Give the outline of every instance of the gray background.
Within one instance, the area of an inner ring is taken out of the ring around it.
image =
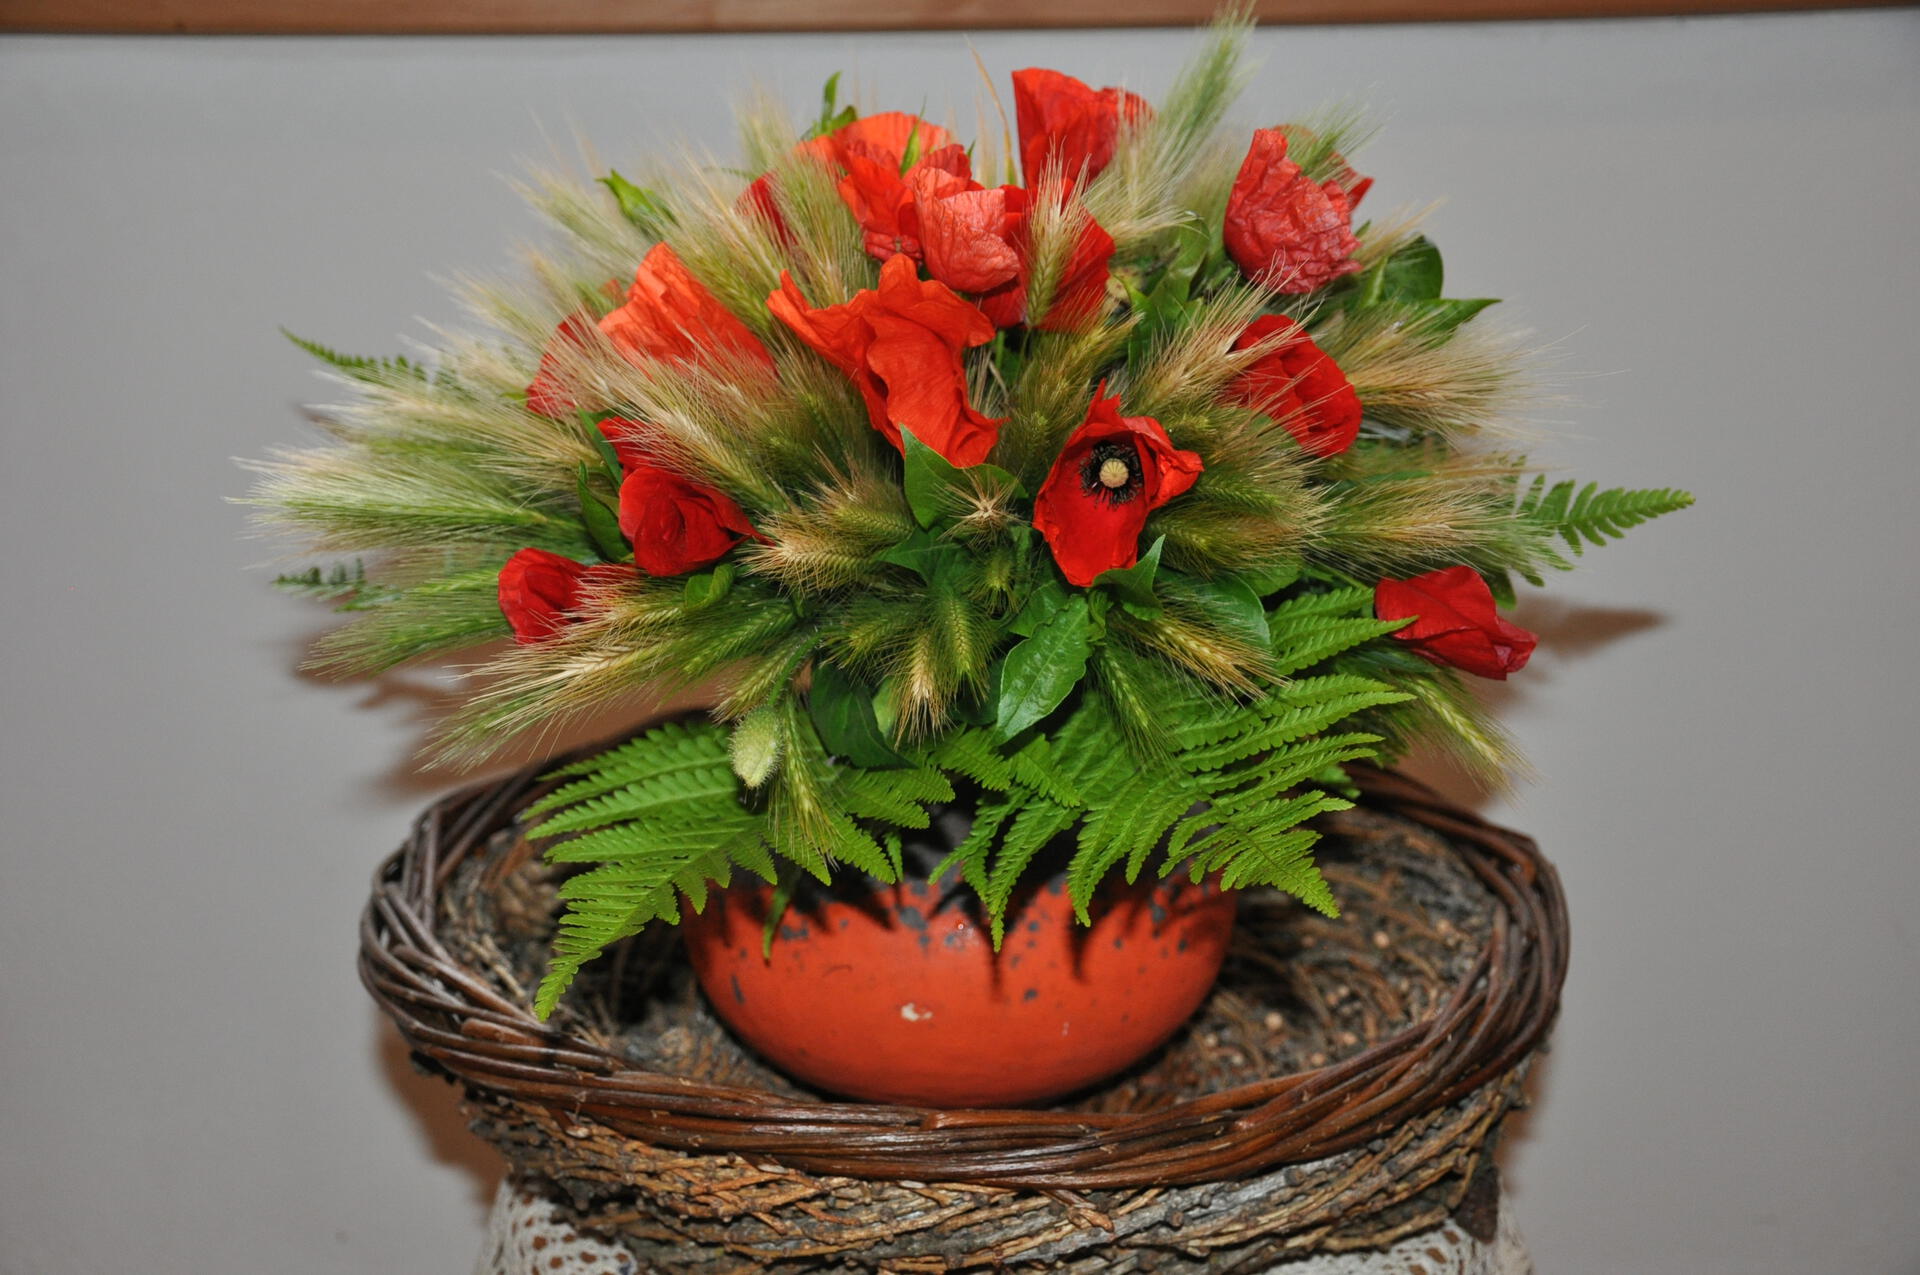
[[[325,615],[266,588],[267,545],[239,541],[241,476],[228,460],[304,436],[296,402],[324,393],[275,325],[369,353],[457,314],[434,276],[511,264],[513,242],[538,233],[501,176],[571,151],[576,128],[616,163],[681,134],[724,149],[726,103],[762,74],[803,110],[828,71],[845,67],[875,101],[970,119],[977,78],[957,35],[459,40],[12,39],[0,44],[0,354],[4,748],[0,873],[0,1270],[13,1274],[465,1270],[496,1162],[457,1128],[449,1090],[411,1075],[351,972],[355,920],[371,869],[445,779],[409,766],[439,689],[431,675],[331,687],[292,671]],[[1375,208],[1447,196],[1433,223],[1458,294],[1503,296],[1558,360],[1552,458],[1605,483],[1688,485],[1702,504],[1600,553],[1520,615],[1548,639],[1532,667],[1498,696],[1541,776],[1490,810],[1536,833],[1563,868],[1576,916],[1576,960],[1539,1103],[1507,1155],[1520,1218],[1546,1275],[1920,1271],[1920,1047],[1916,731],[1914,520],[1920,14],[1887,12],[1732,19],[1263,32],[1246,125],[1361,93],[1391,125],[1364,156]],[[1192,41],[1177,32],[976,35],[993,73],[1038,63],[1157,94]]]

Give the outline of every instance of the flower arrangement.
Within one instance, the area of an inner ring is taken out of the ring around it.
[[[902,847],[948,802],[969,801],[972,825],[939,866],[976,891],[998,937],[1014,887],[1043,847],[1070,837],[1069,895],[1083,918],[1103,878],[1177,871],[1284,890],[1328,913],[1336,904],[1312,862],[1313,816],[1347,806],[1344,766],[1431,742],[1485,773],[1508,765],[1509,749],[1462,677],[1505,678],[1526,666],[1535,638],[1499,613],[1517,586],[1691,497],[1673,490],[1603,490],[1537,474],[1512,424],[1527,395],[1521,347],[1478,317],[1493,301],[1446,297],[1440,254],[1411,214],[1356,221],[1371,182],[1351,165],[1363,131],[1346,115],[1244,131],[1222,125],[1239,84],[1243,23],[1225,20],[1160,103],[1037,68],[1013,73],[1014,120],[965,147],[947,127],[901,112],[858,115],[828,82],[820,115],[802,130],[767,107],[744,115],[744,174],[697,162],[593,186],[548,179],[531,192],[566,238],[521,284],[469,287],[488,334],[445,337],[430,361],[352,359],[305,341],[357,393],[326,415],[329,445],[268,461],[253,502],[320,552],[369,560],[282,578],[352,615],[317,647],[320,666],[354,674],[484,645],[473,692],[440,745],[465,757],[642,688],[716,687],[705,718],[666,724],[576,765],[533,812],[553,860],[579,864],[538,1008],[547,1014],[585,960],[744,872],[771,882],[850,870],[889,882],[906,870]]]

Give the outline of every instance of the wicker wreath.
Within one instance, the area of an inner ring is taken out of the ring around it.
[[[587,1226],[620,1235],[648,1270],[941,1270],[1034,1262],[1069,1271],[1259,1270],[1290,1254],[1380,1245],[1447,1220],[1490,1233],[1490,1145],[1555,1014],[1567,954],[1565,905],[1556,874],[1528,837],[1492,826],[1399,774],[1356,769],[1363,806],[1328,820],[1320,861],[1345,913],[1330,922],[1277,895],[1248,895],[1223,977],[1203,1010],[1152,1060],[1105,1087],[1049,1110],[946,1111],[832,1101],[798,1087],[738,1046],[704,1007],[670,929],[643,935],[584,975],[563,1011],[544,1024],[529,1009],[557,909],[552,871],[530,853],[515,816],[542,792],[543,765],[436,803],[379,873],[362,925],[361,976],[424,1065],[460,1082],[475,1129],[504,1150],[516,1171],[559,1183]]]

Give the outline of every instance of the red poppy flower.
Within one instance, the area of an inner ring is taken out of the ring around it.
[[[1015,271],[995,286],[984,289],[964,289],[977,292],[979,306],[998,328],[1010,327],[1025,323],[1046,331],[1079,330],[1095,319],[1105,304],[1114,240],[1100,225],[1089,217],[1063,266],[1047,311],[1035,321],[1029,313],[1028,288],[1032,265],[1032,245],[1028,215],[1031,207],[1029,192],[1015,187],[1000,188],[1003,201],[1003,227],[995,237],[1011,251]],[[921,211],[922,226],[941,227],[947,206],[957,201],[947,200]],[[952,284],[953,280],[943,276],[944,261],[938,265],[930,245],[928,259],[929,273]],[[982,238],[995,233],[989,225],[966,229]],[[996,263],[1006,259],[995,255]]]
[[[601,319],[599,326],[616,348],[633,361],[654,359],[691,364],[723,352],[758,360],[771,369],[772,359],[752,332],[691,274],[676,253],[663,242],[651,249],[637,270],[624,304]]]
[[[883,261],[900,252],[918,258],[921,249],[912,220],[912,180],[921,171],[948,173],[971,185],[970,164],[965,151],[946,130],[908,113],[889,112],[858,119],[829,134],[802,144],[802,149],[815,155],[843,173],[838,189],[842,200],[861,225],[866,252]],[[911,165],[906,162],[909,151],[917,157]]]
[[[964,467],[982,463],[997,440],[1001,421],[984,417],[967,403],[963,351],[992,339],[995,328],[979,309],[937,281],[922,281],[911,258],[896,255],[883,265],[878,289],[863,290],[845,304],[812,309],[784,271],[781,289],[769,296],[769,309],[810,346],[852,378],[868,408],[872,425],[899,448],[902,425],[951,463]]]
[[[1203,469],[1199,455],[1175,449],[1164,428],[1152,417],[1121,417],[1118,396],[1104,398],[1097,391],[1082,424],[1070,436],[1036,497],[1034,525],[1046,539],[1066,579],[1085,588],[1103,571],[1133,566],[1137,561],[1139,537],[1149,513],[1190,489]]]
[[[1328,151],[1324,163],[1328,178],[1340,187],[1346,196],[1350,213],[1357,208],[1373,183],[1373,178],[1360,175],[1339,151]],[[1298,124],[1287,124],[1279,127],[1295,151],[1317,139],[1314,131]]]
[[[1018,187],[989,189],[923,176],[916,181],[914,210],[928,274],[958,291],[976,294],[979,306],[997,328],[1029,323],[1027,286],[1031,274],[1030,193]],[[1104,304],[1114,240],[1089,217],[1065,264],[1047,311],[1034,326],[1046,330],[1076,330],[1095,318]]]
[[[562,321],[545,347],[534,379],[526,389],[526,404],[529,411],[554,419],[571,416],[577,407],[576,401],[560,375],[560,369],[568,358],[567,347],[585,348],[592,339],[593,319],[585,312],[579,310]]]
[[[1151,114],[1146,100],[1115,86],[1096,90],[1075,78],[1049,69],[1029,68],[1012,73],[1023,172],[1031,187],[1051,165],[1057,166],[1068,187],[1095,178],[1112,160],[1123,116],[1130,122]]]
[[[1026,208],[1025,192],[1013,187],[988,189],[945,172],[917,172],[912,187],[913,218],[920,242],[921,255],[931,277],[957,291],[984,294],[1018,280],[1024,264],[1014,241],[1022,237]]]
[[[1223,229],[1227,251],[1246,274],[1285,294],[1307,294],[1361,267],[1351,258],[1359,243],[1350,230],[1351,205],[1348,194],[1337,181],[1314,183],[1286,155],[1286,133],[1276,129],[1257,130],[1229,197]]]
[[[1536,645],[1536,636],[1501,617],[1487,583],[1468,566],[1454,566],[1403,581],[1382,579],[1375,588],[1375,612],[1381,620],[1399,620],[1414,615],[1415,621],[1391,634],[1429,661],[1500,681],[1525,666]]]
[[[945,129],[909,113],[893,111],[858,118],[831,133],[803,142],[799,148],[844,169],[849,153],[864,153],[872,157],[891,157],[896,173],[903,167],[906,154],[911,149],[923,155],[954,143],[956,139]]]
[[[624,472],[639,466],[653,463],[649,449],[655,429],[644,422],[610,417],[599,422],[597,428],[614,450]]]
[[[1352,446],[1361,425],[1362,407],[1357,394],[1337,363],[1316,345],[1303,327],[1284,315],[1264,315],[1254,321],[1236,341],[1234,349],[1247,350],[1279,336],[1280,343],[1248,367],[1228,386],[1228,399],[1258,409],[1282,424],[1303,448],[1323,458],[1337,454]]]
[[[551,636],[576,620],[584,584],[628,578],[626,569],[605,564],[589,566],[569,558],[530,546],[515,553],[500,570],[497,586],[498,603],[519,644],[534,644]]]
[[[776,185],[773,173],[765,173],[750,182],[736,201],[736,207],[740,212],[761,218],[766,222],[775,240],[783,245],[791,246],[796,240],[781,211],[776,194]]]
[[[862,228],[864,249],[882,262],[899,253],[918,259],[922,254],[914,195],[915,184],[925,176],[936,180],[943,189],[954,191],[980,189],[972,180],[970,163],[963,148],[954,143],[930,151],[902,173],[900,157],[853,145],[845,149],[846,174],[838,185],[839,195]]]

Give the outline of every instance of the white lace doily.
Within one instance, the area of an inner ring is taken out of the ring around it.
[[[643,1275],[633,1256],[620,1246],[573,1228],[537,1183],[510,1180],[502,1184],[491,1213],[486,1243],[473,1275]],[[1491,1244],[1480,1243],[1452,1222],[1408,1238],[1385,1250],[1328,1255],[1308,1255],[1270,1267],[1270,1275],[1532,1275],[1533,1268],[1504,1194],[1498,1204],[1498,1232]]]

